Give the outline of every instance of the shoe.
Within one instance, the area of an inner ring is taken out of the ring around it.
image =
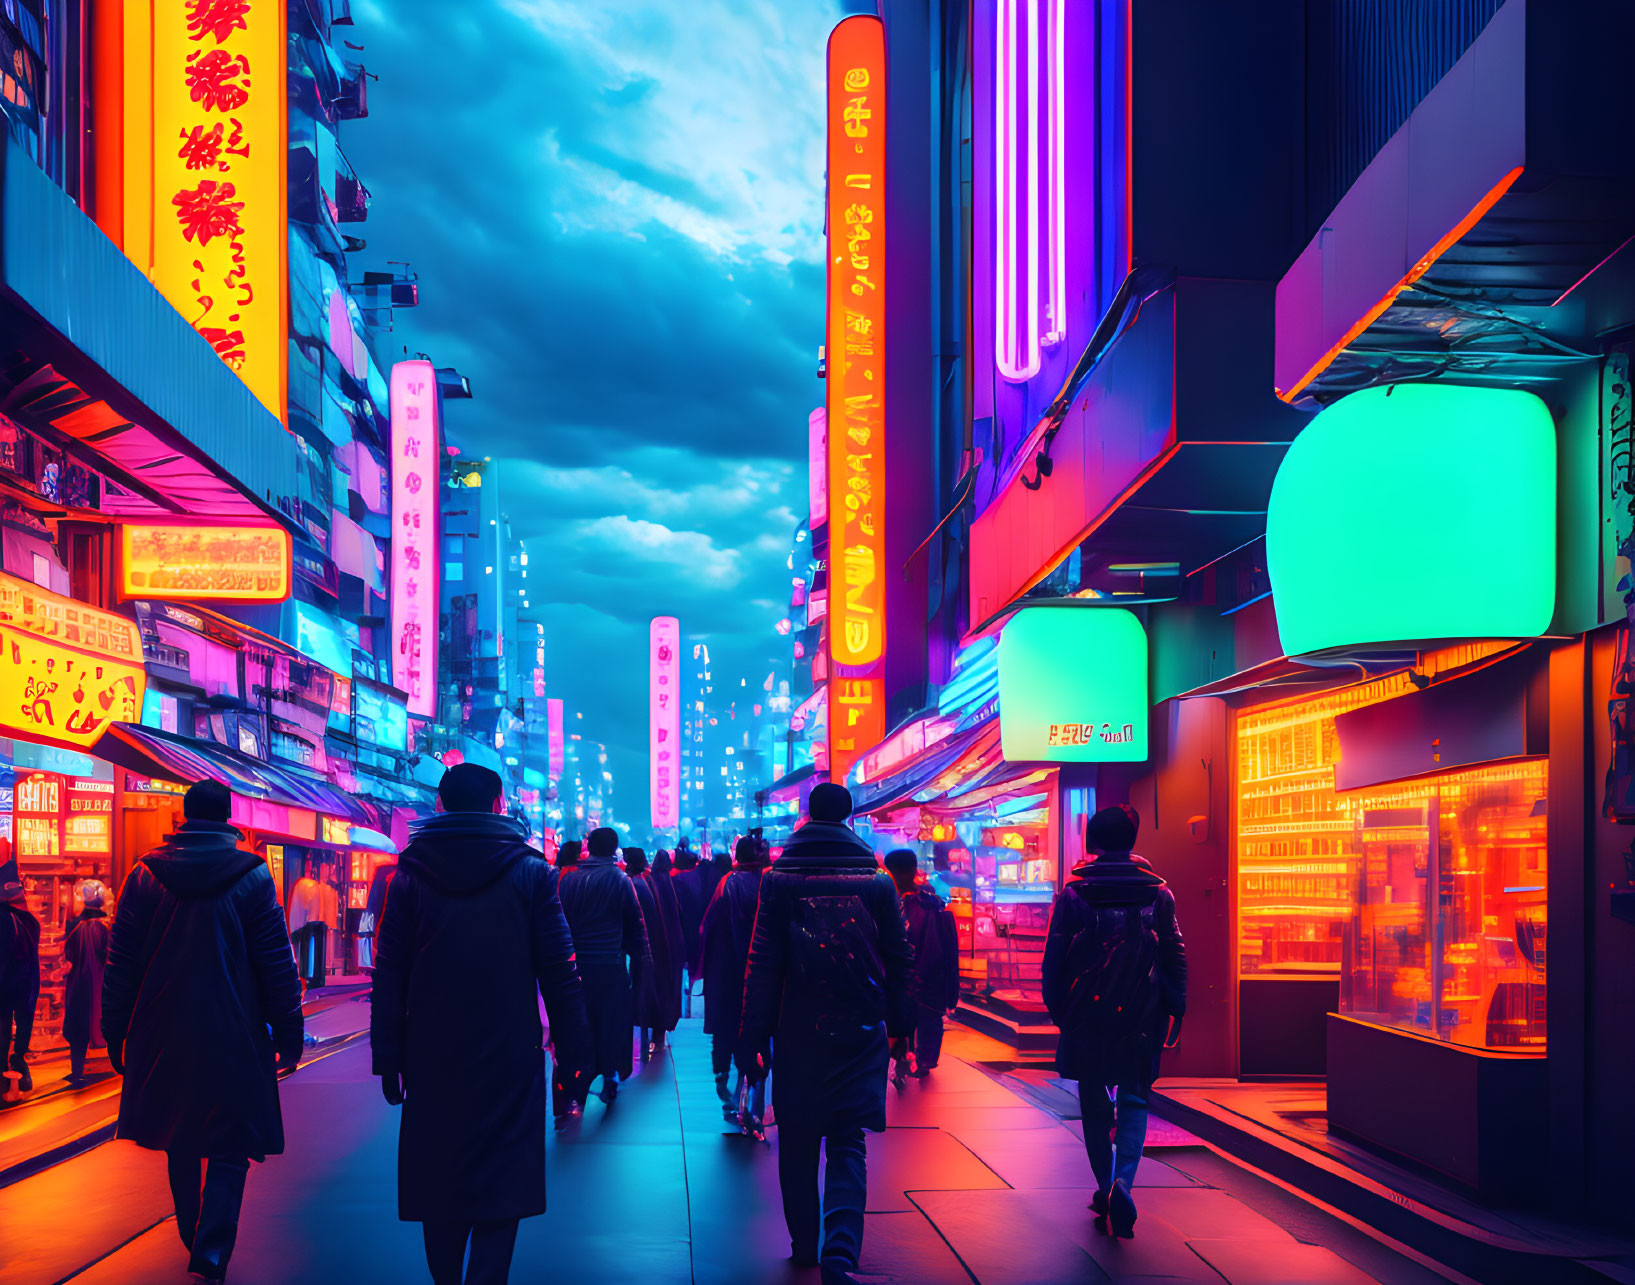
[[[891,1077],[893,1085],[900,1089],[907,1086],[908,1072],[906,1066],[901,1062],[895,1062]]]
[[[923,1080],[929,1078],[931,1071],[935,1068],[932,1066],[918,1067],[913,1073],[915,1078]]]
[[[814,1268],[818,1266],[818,1258],[816,1249],[807,1250],[800,1248],[793,1248],[789,1262],[796,1268]]]
[[[604,1085],[599,1095],[600,1099],[607,1105],[611,1105],[616,1099],[618,1092],[618,1080],[612,1077],[604,1078]]]
[[[1098,1189],[1093,1195],[1089,1208],[1099,1218],[1107,1218],[1109,1210],[1109,1190]]]
[[[1133,1234],[1133,1228],[1137,1218],[1136,1206],[1128,1189],[1121,1179],[1115,1182],[1108,1197],[1109,1219],[1113,1235],[1122,1238],[1130,1238]]]
[[[839,1257],[826,1257],[820,1260],[821,1278],[825,1285],[855,1285],[856,1281],[854,1274],[857,1270],[857,1265],[848,1259]]]
[[[34,1086],[31,1072],[25,1067],[20,1069],[20,1076],[18,1084],[19,1091],[26,1094],[32,1090]]]

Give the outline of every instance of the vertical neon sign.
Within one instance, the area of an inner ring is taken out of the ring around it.
[[[832,666],[829,687],[829,762],[832,779],[842,780],[855,758],[884,734],[884,685],[880,670],[885,647],[884,556],[885,215],[884,198],[887,116],[885,37],[879,18],[855,15],[836,25],[829,40],[827,66],[827,465],[830,580],[827,643]]]
[[[679,621],[673,617],[654,617],[650,623],[650,712],[651,822],[655,830],[673,829],[679,824],[679,812],[677,787],[680,743],[680,658]]]
[[[994,132],[996,359],[1002,377],[1016,382],[1031,378],[1040,369],[1041,349],[1065,337],[1066,276],[1065,245],[1065,0],[996,0]]]
[[[809,414],[809,527],[815,531],[826,522],[828,517],[827,470],[827,411],[820,406]]]
[[[393,644],[392,669],[394,685],[408,693],[408,712],[431,719],[437,712],[437,653],[439,618],[438,505],[438,472],[442,446],[435,370],[429,361],[415,360],[395,363],[391,377],[392,570],[391,601]]]
[[[550,698],[547,702],[548,740],[548,778],[554,783],[562,777],[565,765],[564,710],[563,701],[558,698]]]

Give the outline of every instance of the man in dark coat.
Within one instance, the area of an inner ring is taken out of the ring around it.
[[[698,855],[690,847],[684,837],[675,850],[672,883],[676,896],[682,932],[687,974],[684,993],[683,1016],[691,1017],[691,1000],[699,977],[702,915],[708,904]]]
[[[38,919],[27,909],[25,892],[15,862],[9,859],[0,865],[0,1072],[15,1075],[19,1094],[33,1090],[32,1077],[26,1061],[40,987],[39,945],[41,929]],[[9,856],[9,841],[1,839]],[[0,1089],[7,1082],[0,1078]]]
[[[65,990],[65,1011],[63,1033],[70,1050],[70,1071],[67,1080],[76,1087],[84,1082],[84,1068],[88,1047],[104,1045],[101,1033],[102,988],[111,933],[104,907],[105,889],[99,881],[89,880],[80,886],[83,910],[65,938],[64,957],[69,969]]]
[[[845,824],[851,813],[851,796],[843,786],[825,782],[811,792],[808,823],[796,830],[762,880],[748,969],[739,1055],[741,1068],[754,1078],[770,1064],[779,1130],[779,1178],[795,1263],[822,1262],[843,1272],[855,1271],[861,1250],[866,1189],[865,1130],[884,1131],[887,1066],[893,1044],[900,1050],[913,1023],[907,984],[912,963],[895,886],[877,865],[872,849]],[[818,1177],[820,1147],[827,1156],[820,1224]]]
[[[587,855],[561,882],[561,897],[583,983],[592,1044],[591,1078],[602,1077],[601,1099],[610,1105],[616,1098],[620,1077],[627,1078],[633,1073],[632,1030],[634,1023],[632,975],[651,968],[651,950],[636,893],[627,874],[617,865],[618,837],[616,830],[604,827],[593,830],[586,840]],[[566,1109],[562,1093],[557,1094],[558,1115]]]
[[[703,1028],[712,1038],[712,1057],[717,1093],[727,1115],[736,1118],[736,1097],[727,1087],[741,1025],[743,992],[760,891],[767,855],[764,846],[749,835],[737,841],[735,867],[721,880],[702,921],[702,967],[706,1005]],[[764,1111],[764,1080],[756,1084],[747,1108],[750,1118],[741,1123],[758,1134]]]
[[[635,984],[634,1018],[642,1060],[646,1062],[657,1048],[663,1047],[666,1033],[674,1030],[679,1018],[680,939],[679,926],[672,913],[667,917],[654,889],[654,881],[643,849],[626,847],[623,852],[626,873],[636,893],[652,957],[652,964]]]
[[[1143,859],[1132,854],[1140,820],[1128,805],[1098,810],[1087,825],[1086,846],[1095,856],[1074,868],[1073,879],[1057,897],[1052,910],[1042,968],[1043,997],[1053,1021],[1060,1029],[1056,1070],[1063,1079],[1078,1080],[1086,1146],[1098,1187],[1091,1206],[1099,1217],[1108,1218],[1116,1235],[1130,1235],[1137,1215],[1131,1192],[1146,1133],[1148,1093],[1158,1074],[1160,1051],[1178,1041],[1186,1004],[1187,962],[1172,892]]]
[[[916,1009],[915,1030],[911,1042],[915,1076],[923,1079],[939,1063],[945,1015],[957,1008],[959,993],[958,945],[956,922],[943,899],[917,881],[918,861],[911,849],[897,849],[887,854],[884,863],[900,894],[908,940],[916,955],[910,979],[910,994]],[[900,1079],[907,1071],[906,1064],[899,1063],[897,1074]]]
[[[658,849],[648,876],[654,894],[666,923],[674,932],[674,943],[672,951],[672,972],[666,984],[668,988],[667,994],[673,998],[673,1008],[677,1024],[684,1014],[683,999],[683,975],[686,964],[685,938],[674,880],[671,855],[667,850]]]
[[[468,1282],[503,1282],[508,1275],[519,1219],[545,1212],[545,1065],[538,999],[543,994],[559,1065],[581,1069],[588,1049],[582,990],[558,893],[558,874],[528,842],[526,829],[505,814],[502,780],[488,768],[466,762],[446,770],[438,790],[440,814],[421,824],[400,857],[378,933],[370,1034],[373,1062],[388,1103],[402,1106],[398,1171],[398,1218],[422,1223],[428,1265],[435,1285],[458,1285],[469,1241]]]
[[[183,799],[184,821],[169,839],[138,862],[124,884],[110,941],[103,985],[101,1026],[114,1071],[125,1075],[117,1132],[141,1146],[166,1151],[180,1238],[190,1251],[189,1271],[209,1279],[223,1279],[234,1243],[249,1161],[283,1153],[285,1143],[275,1069],[295,1067],[304,1048],[301,989],[271,874],[261,856],[237,848],[242,834],[229,824],[231,797],[226,787],[208,779],[190,787]]]

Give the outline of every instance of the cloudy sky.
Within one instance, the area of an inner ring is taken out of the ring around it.
[[[533,607],[545,603],[550,691],[583,711],[588,738],[607,741],[616,774],[617,810],[626,823],[646,824],[646,634],[652,614],[677,614],[685,632],[707,635],[721,677],[765,679],[789,591],[786,558],[795,524],[805,516],[805,421],[823,388],[814,375],[822,325],[822,48],[844,0],[353,0],[354,40],[370,73],[370,117],[345,129],[341,144],[374,197],[358,268],[407,259],[420,278],[420,308],[399,313],[394,343],[468,375],[476,400],[451,406],[449,437],[467,453],[502,460],[502,495],[515,532],[528,543]]]

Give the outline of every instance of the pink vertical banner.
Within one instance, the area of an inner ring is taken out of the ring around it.
[[[551,697],[547,702],[548,740],[548,773],[550,780],[554,782],[560,780],[565,766],[564,725],[563,700]]]
[[[439,617],[438,483],[441,448],[438,395],[435,370],[428,360],[396,362],[392,370],[390,391],[392,500],[391,607],[393,647],[392,664],[393,685],[408,693],[408,712],[434,719],[437,712],[437,652]]]
[[[650,625],[650,703],[651,819],[654,830],[674,829],[679,823],[678,795],[680,735],[680,661],[679,620],[668,616],[652,618]]]
[[[820,406],[809,414],[809,526],[814,531],[826,522],[828,514],[827,455],[828,445],[826,408]]]

